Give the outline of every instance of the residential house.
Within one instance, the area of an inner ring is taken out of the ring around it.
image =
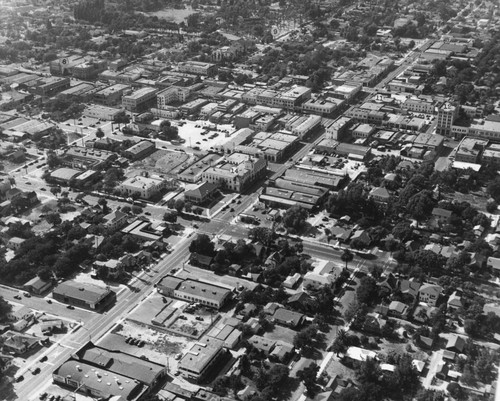
[[[447,350],[459,353],[462,353],[466,344],[466,339],[462,337],[452,333],[449,337],[445,348]]]
[[[197,205],[203,204],[210,201],[215,197],[218,192],[218,185],[204,181],[196,187],[190,190],[186,190],[184,193],[185,200]]]
[[[275,323],[292,328],[292,329],[296,329],[301,326],[305,319],[305,315],[283,308],[278,308],[273,315],[273,319]]]
[[[213,258],[209,256],[204,255],[193,252],[190,257],[189,263],[194,266],[196,266],[205,269],[210,269],[212,264]]]
[[[119,210],[116,210],[103,217],[104,221],[103,223],[105,227],[109,229],[114,230],[118,229],[122,227],[127,223],[128,215]]]
[[[498,275],[500,274],[500,258],[490,257],[488,257],[487,262],[487,266],[490,270],[491,268],[492,273]]]
[[[381,335],[382,331],[388,321],[381,314],[377,313],[368,313],[363,324],[363,331],[377,335]]]
[[[345,358],[348,359],[355,361],[361,362],[365,362],[369,359],[376,359],[377,357],[377,353],[373,351],[353,346],[352,346],[347,349],[347,350],[345,354]]]
[[[374,201],[382,203],[386,203],[390,200],[391,196],[389,192],[386,188],[380,187],[375,187],[370,191],[369,195]]]
[[[270,354],[269,353],[269,358],[271,361],[275,361],[279,363],[288,363],[293,353],[294,349],[293,345],[282,341],[277,341],[274,348]]]
[[[407,316],[409,309],[409,307],[405,304],[401,302],[397,301],[392,301],[389,305],[389,316],[405,319]]]
[[[454,311],[459,309],[463,307],[463,306],[461,298],[461,293],[456,291],[454,291],[450,296],[447,303],[447,306],[449,310]]]
[[[51,288],[52,284],[51,280],[46,281],[37,276],[35,276],[35,277],[24,284],[23,288],[27,291],[34,294],[39,295]]]
[[[419,301],[426,303],[430,306],[436,306],[439,297],[443,291],[442,287],[436,284],[425,283],[420,287],[419,292]]]
[[[22,355],[24,354],[38,345],[41,339],[33,335],[18,333],[12,331],[8,331],[2,335],[3,341],[3,347],[4,351],[11,352],[18,355]]]
[[[448,210],[441,208],[434,208],[432,211],[432,216],[436,219],[438,223],[447,223],[449,220],[451,216],[452,212]]]
[[[311,309],[313,304],[313,300],[310,295],[302,291],[300,291],[290,296],[286,302],[286,305],[295,310],[307,311]]]
[[[371,238],[367,231],[365,230],[356,230],[350,239],[351,240],[351,244],[355,243],[359,244],[364,247],[368,247],[369,246],[371,242]]]
[[[405,279],[400,281],[399,285],[399,289],[401,293],[405,296],[409,298],[413,301],[418,297],[419,287],[420,289],[420,283],[416,281],[412,280],[407,280]]]
[[[260,336],[256,335],[252,335],[247,341],[251,345],[258,350],[261,351],[264,355],[269,356],[269,355],[274,348],[276,344],[276,341]]]

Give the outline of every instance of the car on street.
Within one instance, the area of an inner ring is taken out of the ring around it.
[[[20,300],[22,299],[20,295],[15,295],[14,298]]]
[[[35,375],[36,375],[40,373],[41,369],[38,367],[37,367],[31,372]]]
[[[70,305],[66,305],[68,306],[66,308],[71,310],[75,309],[74,306]]]

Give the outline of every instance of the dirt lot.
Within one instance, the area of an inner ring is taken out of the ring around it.
[[[131,170],[133,172],[132,176],[136,174],[136,170],[145,170],[161,174],[167,174],[183,163],[187,166],[190,156],[181,152],[174,152],[166,150],[158,150],[143,160],[134,163],[129,170],[127,175],[130,175]]]
[[[188,16],[197,12],[190,7],[188,7],[184,9],[166,9],[154,12],[142,13],[151,16],[155,16],[159,18],[178,23],[185,21]]]
[[[171,330],[178,332],[186,333],[186,335],[198,336],[206,331],[212,324],[212,320],[216,317],[207,312],[202,309],[198,309],[195,314],[189,314],[185,313],[177,318],[168,328]]]

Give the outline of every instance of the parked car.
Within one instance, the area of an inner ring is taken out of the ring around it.
[[[71,310],[75,309],[74,306],[70,305],[66,305],[68,306],[66,308]]]

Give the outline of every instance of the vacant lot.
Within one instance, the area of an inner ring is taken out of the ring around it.
[[[168,174],[177,167],[189,160],[189,155],[181,152],[175,152],[167,150],[158,150],[144,159],[133,164],[128,175],[130,175],[130,171],[145,170],[159,174]]]
[[[167,20],[167,21],[179,23],[185,21],[189,15],[194,14],[196,11],[189,7],[185,9],[166,9],[154,12],[142,13],[150,16],[155,16],[159,18]]]

